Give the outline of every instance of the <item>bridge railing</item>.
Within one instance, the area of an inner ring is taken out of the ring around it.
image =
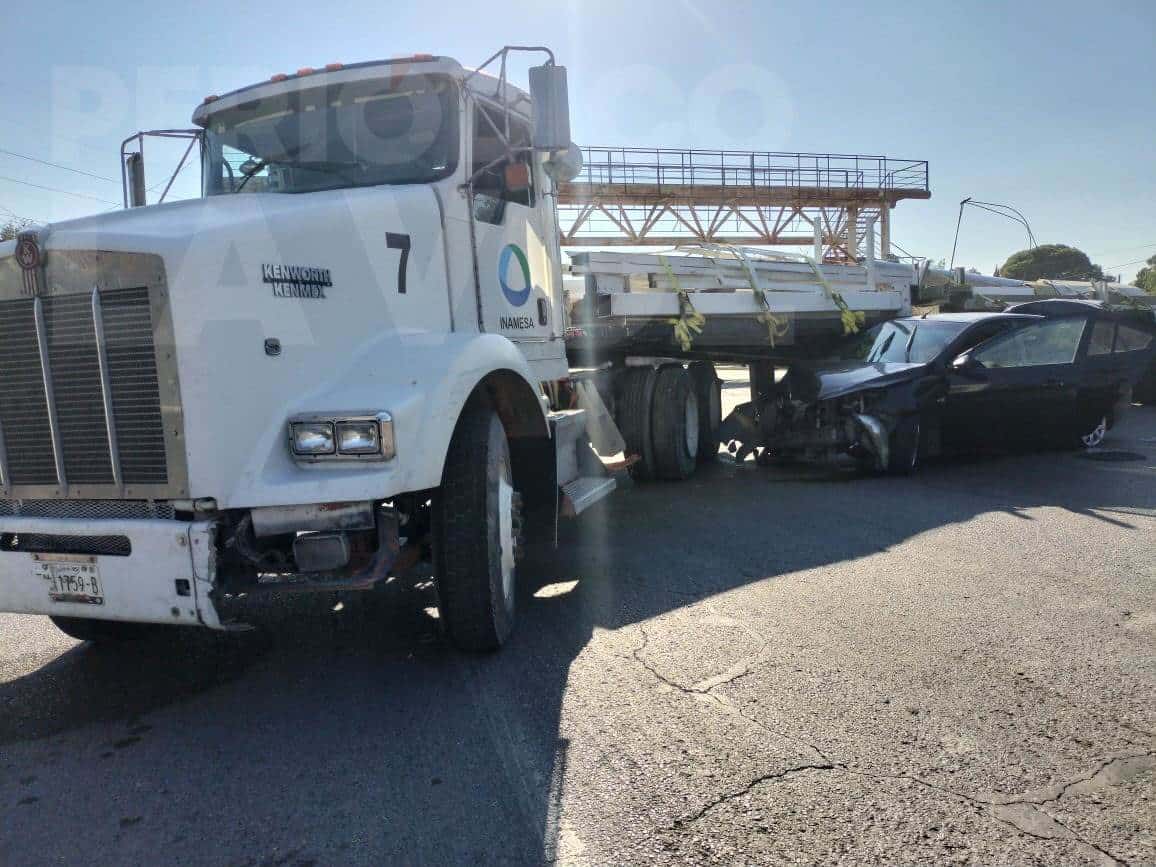
[[[584,167],[572,183],[603,186],[677,188],[683,191],[698,187],[841,189],[928,191],[928,162],[867,155],[610,147],[583,147]]]

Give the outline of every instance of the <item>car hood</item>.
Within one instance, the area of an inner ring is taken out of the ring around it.
[[[839,397],[862,390],[884,387],[911,380],[917,377],[929,367],[924,363],[877,362],[873,363],[851,361],[815,365],[795,365],[787,377],[792,398],[809,402]]]

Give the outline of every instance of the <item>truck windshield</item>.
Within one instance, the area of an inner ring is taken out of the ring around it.
[[[963,330],[964,324],[930,320],[899,320],[879,324],[850,340],[843,355],[844,359],[871,362],[902,362],[925,363],[931,361],[951,343]]]
[[[456,89],[448,77],[432,75],[354,82],[289,92],[243,104],[211,116],[205,130],[205,196],[256,192],[301,193],[340,188],[394,184],[426,183],[446,177],[455,170],[458,158],[458,109]]]

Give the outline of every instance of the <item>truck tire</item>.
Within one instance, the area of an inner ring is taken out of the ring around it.
[[[457,422],[446,459],[441,485],[434,498],[434,549],[436,582],[441,616],[452,642],[460,649],[479,652],[496,650],[507,640],[513,629],[515,617],[515,545],[518,519],[508,443],[501,422],[488,403],[472,399]]]
[[[637,481],[647,481],[656,478],[652,429],[652,409],[656,372],[651,366],[626,369],[620,376],[616,414],[616,420],[626,445],[626,456],[637,455],[640,459],[629,467],[629,474]]]
[[[700,415],[698,402],[691,376],[681,365],[667,365],[659,369],[656,377],[652,406],[652,431],[657,477],[666,480],[682,480],[692,475],[696,466],[700,439]]]
[[[721,425],[721,384],[713,364],[709,362],[693,362],[688,367],[698,404],[699,416],[699,444],[697,452],[698,462],[709,462],[717,458],[719,448],[718,431]]]
[[[145,623],[106,620],[57,616],[50,616],[50,620],[58,629],[74,639],[107,644],[142,640],[156,633],[160,627]]]

